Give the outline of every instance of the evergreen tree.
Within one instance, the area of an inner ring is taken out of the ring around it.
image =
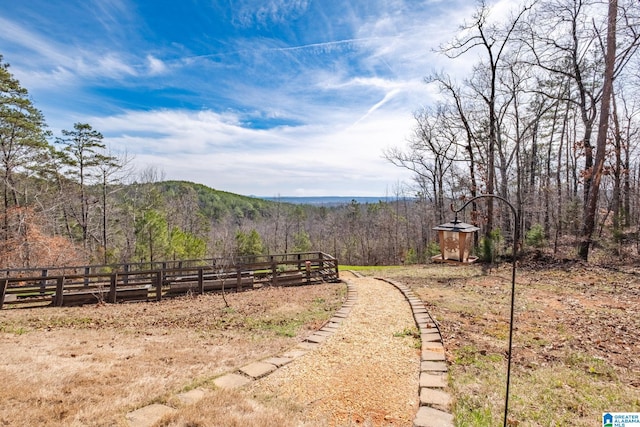
[[[106,165],[115,164],[115,159],[105,154],[106,145],[102,142],[103,138],[101,133],[93,129],[90,124],[74,123],[74,131],[62,130],[63,138],[58,138],[57,143],[63,145],[64,162],[69,169],[70,174],[76,178],[79,185],[79,208],[73,214],[82,232],[82,241],[85,248],[87,248],[90,208],[91,204],[89,198],[88,187],[92,179],[99,178],[99,167]]]
[[[264,247],[261,236],[259,234],[254,228],[249,233],[245,233],[239,230],[236,234],[236,252],[238,256],[253,256],[260,255],[264,252]]]
[[[198,259],[206,257],[206,244],[205,240],[198,237],[191,233],[183,231],[177,227],[175,227],[171,230],[170,237],[170,251],[174,259],[182,260],[189,259]]]
[[[309,252],[312,248],[311,241],[308,233],[303,230],[295,234],[293,238],[294,242],[293,252]]]
[[[154,209],[148,209],[141,217],[137,218],[135,226],[136,243],[135,248],[135,255],[138,261],[147,261],[151,262],[165,259],[170,245],[170,238],[167,221],[162,213]]]
[[[28,95],[28,91],[20,85],[19,81],[13,77],[9,70],[9,65],[4,62],[0,54],[0,171],[3,189],[3,211],[2,240],[6,241],[9,237],[10,229],[8,210],[13,206],[21,206],[21,201],[16,177],[20,174],[28,172],[44,162],[47,154],[49,145],[46,140],[45,123],[42,113],[35,108]]]

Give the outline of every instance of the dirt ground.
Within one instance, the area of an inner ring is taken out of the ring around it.
[[[510,401],[510,419],[513,425],[526,426],[570,425],[575,426],[599,425],[603,411],[640,412],[640,269],[636,267],[603,268],[575,263],[569,264],[521,266],[517,270]],[[479,266],[471,267],[437,266],[431,265],[418,269],[399,269],[382,272],[410,285],[425,302],[429,311],[439,321],[450,367],[451,384],[456,401],[454,412],[457,417],[457,425],[490,426],[501,424],[503,412],[508,346],[511,269],[509,264],[488,273]]]
[[[124,415],[129,411],[151,403],[164,401],[169,395],[207,384],[215,377],[240,366],[285,350],[293,346],[307,333],[320,327],[341,305],[346,293],[345,284],[324,284],[311,286],[284,288],[265,288],[249,292],[227,294],[228,308],[219,294],[168,299],[158,303],[108,304],[69,308],[4,309],[0,314],[0,376],[2,383],[0,390],[0,425],[23,426],[123,425]]]

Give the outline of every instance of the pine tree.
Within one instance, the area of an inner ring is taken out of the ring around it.
[[[7,240],[10,232],[9,228],[8,211],[13,206],[18,207],[22,205],[16,176],[29,172],[42,163],[47,154],[49,145],[46,139],[45,122],[42,114],[33,104],[26,89],[22,87],[9,71],[9,65],[3,62],[3,58],[0,54],[0,171],[3,189],[3,211],[2,240]]]

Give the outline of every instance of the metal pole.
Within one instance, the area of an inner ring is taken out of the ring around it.
[[[452,203],[451,209],[455,214],[457,220],[457,214],[466,208],[469,204],[478,199],[483,198],[493,198],[501,200],[509,206],[514,216],[512,259],[512,270],[511,293],[510,318],[508,352],[508,360],[505,397],[504,414],[504,419],[503,426],[507,427],[507,423],[509,399],[511,368],[512,355],[513,333],[513,327],[515,300],[516,261],[517,251],[517,244],[519,237],[519,220],[517,212],[513,205],[503,197],[491,194],[487,194],[474,197],[468,201],[460,208],[456,210]]]

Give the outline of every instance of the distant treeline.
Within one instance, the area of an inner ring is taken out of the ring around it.
[[[397,198],[389,197],[356,196],[352,197],[344,196],[285,196],[280,196],[276,197],[259,197],[265,200],[287,203],[334,207],[351,203],[353,201],[363,204],[369,204],[381,202],[390,202],[398,199]]]

